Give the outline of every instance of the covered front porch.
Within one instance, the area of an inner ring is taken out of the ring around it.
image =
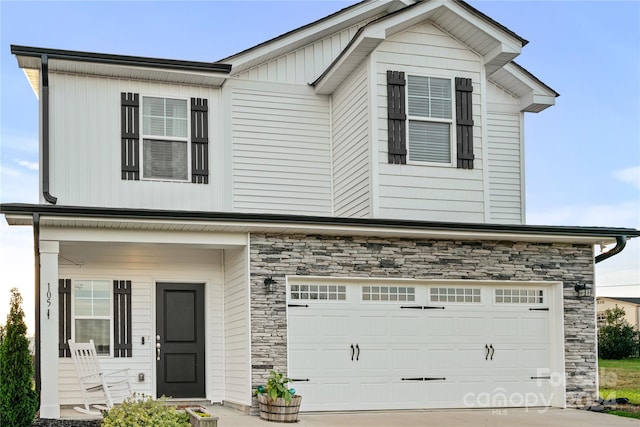
[[[251,406],[248,256],[248,235],[244,233],[226,233],[175,229],[175,223],[117,230],[91,226],[41,226],[39,235],[40,271],[40,357],[42,401],[40,411],[41,418],[60,418],[62,407],[71,407],[83,402],[74,366],[65,347],[67,340],[84,341],[94,338],[100,357],[100,365],[105,371],[128,368],[133,391],[154,397],[167,396],[200,400],[210,403],[226,401],[241,406]],[[121,284],[125,285],[125,296],[117,295],[121,292]]]

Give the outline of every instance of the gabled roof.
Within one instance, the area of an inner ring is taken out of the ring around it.
[[[312,84],[318,94],[331,94],[358,65],[386,39],[424,21],[429,20],[483,57],[487,74],[497,84],[522,99],[521,111],[538,112],[554,104],[557,93],[523,68],[512,62],[528,41],[465,2],[460,0],[371,0],[358,3],[328,16],[253,47],[221,60],[233,64],[233,74],[239,73],[286,54],[355,25],[361,25],[346,47]]]

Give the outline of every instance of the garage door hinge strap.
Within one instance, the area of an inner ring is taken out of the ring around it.
[[[292,382],[308,382],[311,380],[307,379],[303,379],[293,378],[288,379]]]
[[[402,381],[424,381],[424,378],[422,377],[415,377],[411,378],[402,378]]]
[[[310,307],[306,304],[288,304],[288,307]]]
[[[547,308],[529,308],[530,311],[549,311],[549,310],[548,306]]]
[[[531,376],[530,379],[551,379],[551,377],[549,376]]]
[[[442,380],[446,380],[446,378],[442,377],[412,377],[408,378],[402,378],[402,381],[431,381]]]
[[[399,308],[404,309],[420,309],[424,310],[431,309],[445,309],[445,307],[443,306],[402,306]]]

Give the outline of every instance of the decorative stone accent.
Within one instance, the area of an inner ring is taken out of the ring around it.
[[[565,371],[568,406],[585,406],[597,399],[596,380],[597,353],[594,297],[578,299],[573,288],[578,282],[593,285],[594,258],[592,246],[578,244],[493,241],[383,239],[372,237],[346,237],[252,234],[250,260],[251,275],[252,381],[255,387],[264,383],[271,369],[287,372],[287,339],[285,277],[295,275],[302,276],[404,278],[421,279],[510,280],[525,281],[530,280],[563,281],[564,292]],[[265,292],[264,279],[270,276],[278,282],[274,292]]]

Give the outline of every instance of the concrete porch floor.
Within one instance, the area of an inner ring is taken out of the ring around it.
[[[499,410],[440,410],[418,411],[379,411],[333,413],[302,413],[295,425],[313,427],[406,427],[429,426],[468,427],[569,427],[640,427],[640,420],[626,418],[583,410],[569,409],[510,409]],[[218,427],[265,427],[287,424],[267,422],[256,416],[248,415],[232,408],[218,405],[206,405],[207,409],[219,418]],[[62,417],[68,419],[92,419],[66,407],[62,412]]]

